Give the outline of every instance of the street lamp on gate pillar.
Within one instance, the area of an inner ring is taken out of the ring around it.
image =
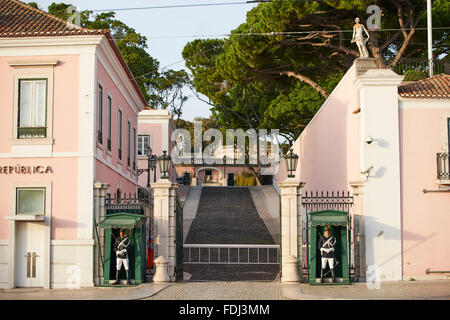
[[[168,154],[167,156],[167,151],[163,151],[163,155],[158,158],[158,162],[161,174],[161,179],[169,179],[169,171],[171,162],[171,158]]]
[[[286,162],[286,165],[288,173],[288,177],[291,178],[295,177],[295,172],[297,167],[298,161],[299,156],[297,154],[293,153],[293,149],[290,149],[290,152],[284,157]]]

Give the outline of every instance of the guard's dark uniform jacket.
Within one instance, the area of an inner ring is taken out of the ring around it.
[[[323,247],[327,249],[334,248],[335,250],[336,240],[333,236],[326,238],[321,238],[318,243],[318,248],[319,250]],[[330,251],[329,253],[322,251],[321,253],[321,257],[324,258],[335,258],[334,251]],[[325,243],[325,247],[324,245]]]
[[[126,238],[120,238],[116,239],[114,246],[114,251],[116,252],[119,250],[125,249],[122,254],[117,255],[117,258],[122,259],[127,259],[128,257],[128,252],[127,252],[129,244],[130,244],[129,239],[125,237]]]

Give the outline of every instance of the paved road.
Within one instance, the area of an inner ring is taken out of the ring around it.
[[[185,283],[175,284],[168,287],[146,300],[231,300],[282,300],[281,291],[282,285],[278,282],[187,282]]]
[[[190,281],[203,281],[207,280],[226,281],[247,281],[248,279],[255,280],[260,280],[271,281],[275,280],[279,272],[279,265],[274,264],[272,265],[230,265],[224,264],[220,265],[216,264],[185,264],[183,271],[191,275]]]

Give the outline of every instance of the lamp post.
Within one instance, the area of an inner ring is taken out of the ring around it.
[[[152,155],[152,150],[149,146],[145,151],[145,155],[147,156],[147,160],[148,164],[147,165],[147,169],[139,169],[137,170],[137,174],[138,176],[144,172],[147,172],[147,188],[149,188],[151,187],[150,182],[150,171],[152,170],[154,171],[155,179],[155,183],[156,181],[156,170],[155,172],[156,166],[156,155]]]
[[[157,158],[161,174],[161,179],[169,179],[169,170],[171,162],[171,158],[168,154],[167,156],[167,151],[163,151],[163,155]]]
[[[288,173],[288,178],[292,178],[295,177],[295,172],[297,167],[298,161],[299,156],[297,154],[293,153],[293,151],[291,148],[290,151],[285,157],[286,165]]]

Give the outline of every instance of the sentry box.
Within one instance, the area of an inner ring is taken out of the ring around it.
[[[350,251],[351,245],[350,241],[351,237],[351,221],[348,212],[333,210],[326,210],[309,213],[307,228],[307,242],[308,282],[313,285],[350,284],[350,274],[351,258]],[[323,261],[321,251],[322,247],[330,252],[330,248],[334,248],[334,257],[330,254],[324,254],[326,261]],[[327,230],[332,238],[329,242],[323,233]],[[330,263],[333,263],[333,271],[330,267]],[[325,263],[325,269],[321,269]]]

